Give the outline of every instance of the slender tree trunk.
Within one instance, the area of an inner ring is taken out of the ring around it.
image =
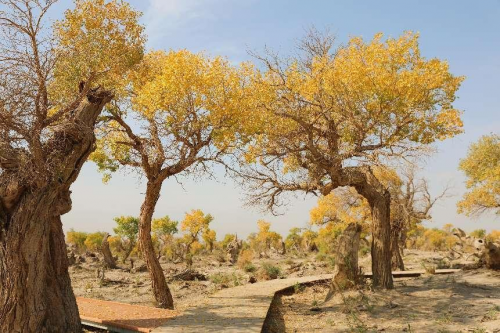
[[[146,195],[143,203],[141,207],[139,233],[139,244],[151,278],[153,293],[157,303],[158,307],[173,309],[174,305],[172,295],[167,284],[162,268],[155,252],[151,237],[151,224],[156,204],[159,198],[162,184],[162,182],[160,181],[149,180],[147,184]]]
[[[76,179],[84,163],[93,149],[95,140],[94,129],[96,119],[105,105],[112,97],[109,93],[98,91],[81,103],[68,119],[61,122],[47,142],[43,152],[50,163],[48,170],[36,170],[32,177],[42,176],[28,188],[17,183],[8,183],[8,179],[22,179],[23,168],[4,171],[0,176],[0,332],[19,333],[82,332],[78,310],[69,275],[66,246],[60,216],[70,211],[71,203],[69,188]],[[6,196],[9,191],[18,194]]]
[[[134,242],[130,240],[129,242],[130,242],[128,247],[125,252],[124,257],[122,261],[124,263],[125,263],[127,259],[128,259],[132,252],[134,247],[135,247],[135,242]]]
[[[405,271],[404,262],[402,256],[402,249],[400,245],[401,233],[401,228],[398,221],[394,221],[392,226],[391,235],[391,243],[392,261],[391,265],[393,270],[398,270]]]

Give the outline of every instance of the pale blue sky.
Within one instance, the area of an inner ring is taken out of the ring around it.
[[[455,196],[442,201],[432,212],[433,220],[426,225],[439,226],[449,222],[470,231],[477,228],[500,229],[500,219],[493,216],[484,216],[474,221],[456,213],[456,202],[464,191],[464,179],[457,167],[460,158],[464,157],[468,146],[482,135],[493,132],[500,133],[500,0],[479,1],[346,1],[224,0],[130,0],[131,4],[144,12],[143,22],[149,36],[148,47],[158,49],[175,49],[184,48],[194,51],[204,51],[213,55],[224,55],[234,62],[249,60],[248,50],[262,50],[266,45],[284,55],[291,54],[297,39],[303,35],[304,29],[313,25],[320,29],[328,28],[337,35],[340,42],[344,42],[351,36],[361,36],[368,39],[378,32],[395,37],[407,30],[419,31],[421,50],[424,55],[448,60],[453,73],[467,77],[458,94],[459,98],[455,105],[464,111],[465,134],[437,145],[438,153],[424,163],[422,175],[430,180],[432,192],[437,193],[448,182],[453,183]],[[272,222],[275,230],[283,234],[293,227],[306,225],[310,210],[316,200],[299,196],[291,201],[285,215],[277,217],[267,216],[254,209],[243,206],[241,190],[229,179],[225,179],[219,171],[219,180],[185,180],[182,187],[173,180],[166,181],[156,212],[157,216],[169,215],[175,219],[182,219],[184,213],[196,207],[215,216],[213,227],[220,234],[237,232],[241,237],[256,230],[256,220],[265,218]],[[94,165],[88,162],[73,187],[73,210],[63,217],[65,229],[73,228],[86,231],[104,230],[111,231],[114,223],[112,218],[119,215],[138,215],[145,186],[132,174],[116,174],[108,185],[103,185]],[[58,7],[71,6],[70,0],[62,0]]]

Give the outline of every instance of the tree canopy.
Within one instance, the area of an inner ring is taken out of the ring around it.
[[[491,211],[500,214],[500,135],[493,134],[484,136],[470,146],[467,157],[460,161],[459,169],[464,172],[467,178],[466,186],[468,191],[463,198],[458,204],[458,211],[469,216],[474,215],[476,216],[487,211]]]
[[[203,54],[194,54],[185,50],[168,52],[158,51],[148,53],[142,62],[129,77],[130,89],[127,96],[112,107],[102,129],[97,151],[91,156],[101,171],[107,173],[115,171],[120,167],[131,167],[149,177],[155,177],[162,180],[187,170],[192,173],[199,171],[208,171],[206,164],[211,161],[220,161],[220,157],[231,148],[244,110],[240,104],[243,99],[243,73],[247,71],[245,66],[238,68],[234,67],[225,59],[221,57],[210,58]],[[130,119],[134,119],[134,127],[131,123]]]
[[[369,42],[355,36],[344,46],[334,47],[334,37],[313,32],[301,43],[302,56],[284,60],[274,55],[258,56],[266,69],[256,72],[252,80],[253,104],[252,121],[248,122],[247,131],[254,131],[253,139],[245,148],[242,155],[253,168],[246,173],[253,182],[253,202],[266,204],[271,209],[279,204],[283,193],[297,190],[327,194],[336,187],[354,184],[358,182],[354,167],[387,164],[388,159],[418,157],[427,144],[453,136],[462,132],[461,112],[452,106],[463,78],[451,75],[447,62],[437,59],[427,59],[420,54],[417,34],[409,32],[398,38],[385,38],[379,33]]]

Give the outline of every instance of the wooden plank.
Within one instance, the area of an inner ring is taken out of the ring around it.
[[[94,327],[103,327],[112,332],[124,333],[135,332],[149,332],[153,329],[164,324],[169,320],[178,315],[179,311],[162,309],[138,305],[134,305],[122,303],[77,297],[77,302],[82,322]]]
[[[392,272],[393,278],[397,278],[418,277],[422,275],[423,275],[427,274],[425,270],[417,270],[413,271],[396,271]],[[456,273],[460,271],[460,269],[439,269],[433,274],[436,275],[443,275],[452,274]],[[369,273],[365,273],[363,276],[366,278],[371,278],[374,276],[373,275],[370,271]]]

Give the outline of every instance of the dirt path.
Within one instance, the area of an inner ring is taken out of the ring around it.
[[[320,280],[327,280],[331,278],[331,275],[319,275],[299,278],[281,279],[226,289],[219,292],[206,299],[203,304],[193,304],[191,308],[186,309],[183,314],[169,321],[162,327],[157,328],[152,332],[159,333],[188,332],[261,332],[270,305],[276,292],[291,287],[297,284]]]

